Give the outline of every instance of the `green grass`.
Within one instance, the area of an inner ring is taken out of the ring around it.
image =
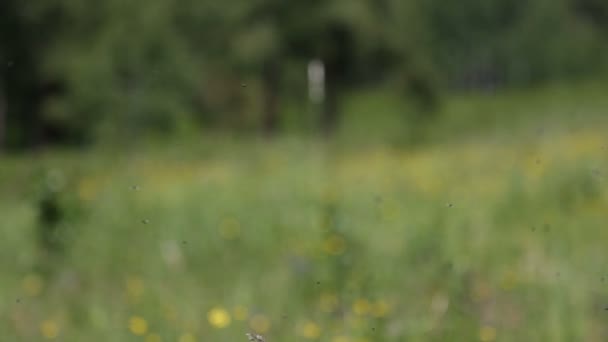
[[[606,256],[608,209],[608,154],[601,98],[580,87],[578,93],[543,91],[483,98],[470,97],[451,99],[430,143],[409,150],[382,143],[332,146],[309,139],[280,139],[274,142],[210,140],[120,150],[99,148],[86,152],[55,151],[31,156],[6,156],[0,159],[0,334],[5,341],[43,341],[56,335],[56,341],[246,341],[245,333],[255,329],[273,341],[604,341],[608,336],[606,325],[608,302]],[[59,189],[57,201],[66,215],[53,237],[54,245],[67,245],[64,255],[43,256],[37,243],[39,199],[48,187]],[[393,112],[372,97],[349,111],[377,108],[379,113]],[[587,121],[569,116],[574,106]],[[492,120],[480,121],[485,112],[492,112]]]

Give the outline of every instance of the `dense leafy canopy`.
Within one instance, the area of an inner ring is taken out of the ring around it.
[[[605,70],[608,6],[600,0],[539,0],[520,2],[505,0],[448,2],[437,0],[291,0],[234,0],[230,2],[147,0],[88,2],[80,0],[55,0],[32,2],[5,0],[0,3],[0,138],[4,145],[20,147],[49,142],[81,142],[100,137],[170,132],[214,128],[277,131],[283,111],[281,105],[287,103],[306,104],[306,65],[313,57],[325,62],[328,83],[326,108],[321,111],[319,124],[331,131],[338,123],[339,99],[349,91],[370,84],[389,84],[399,96],[406,95],[425,112],[435,107],[442,91],[531,85],[558,79],[594,76]]]

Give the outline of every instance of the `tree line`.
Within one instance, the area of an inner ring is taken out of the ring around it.
[[[272,135],[280,131],[286,102],[297,108],[306,108],[306,67],[311,60],[321,60],[325,67],[325,99],[317,114],[318,130],[330,135],[340,123],[341,101],[348,92],[359,87],[381,84],[415,104],[420,118],[432,115],[444,93],[465,89],[479,91],[498,88],[527,86],[559,79],[594,77],[606,70],[608,34],[608,2],[601,0],[531,0],[519,2],[508,0],[464,0],[456,2],[433,0],[235,0],[226,3],[208,0],[109,0],[98,2],[79,0],[57,0],[35,1],[3,0],[0,4],[0,143],[7,148],[25,148],[48,144],[81,144],[111,136],[130,136],[135,132],[143,134],[163,134],[196,128],[202,130],[215,129],[259,131]]]

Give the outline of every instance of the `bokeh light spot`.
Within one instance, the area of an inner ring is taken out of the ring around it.
[[[214,327],[219,329],[227,327],[230,324],[231,320],[230,314],[224,308],[218,307],[214,307],[208,312],[207,317],[210,324]]]
[[[321,333],[321,328],[315,323],[311,321],[306,321],[308,322],[303,323],[300,328],[299,330],[301,335],[302,336],[308,339],[316,339],[320,337]]]
[[[497,336],[497,333],[495,328],[491,326],[484,326],[479,330],[479,335],[480,341],[485,342],[490,342],[495,340]]]
[[[46,320],[41,323],[40,327],[40,331],[43,336],[47,339],[54,339],[58,337],[59,333],[60,330],[58,325],[55,321],[51,320]]]
[[[138,336],[142,336],[146,334],[148,330],[148,325],[147,321],[143,318],[139,316],[134,316],[130,318],[129,323],[129,329],[133,334]]]

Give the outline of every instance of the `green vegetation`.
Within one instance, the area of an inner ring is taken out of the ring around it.
[[[333,142],[289,135],[270,142],[240,135],[230,139],[225,135],[122,146],[105,143],[87,151],[61,150],[0,157],[0,337],[7,341],[246,341],[245,332],[259,332],[270,341],[606,341],[606,317],[608,272],[605,263],[607,209],[608,102],[598,84],[509,92],[492,95],[448,96],[434,125],[428,128],[427,142],[405,149],[395,126],[407,122],[393,104],[400,102],[382,92],[363,92],[345,102],[345,123]]]
[[[607,152],[608,2],[601,0],[459,0],[233,0],[225,3],[211,0],[110,0],[91,2],[80,0],[0,0],[0,280],[0,341],[115,341],[136,342],[255,341],[261,333],[269,342],[502,341],[608,341],[605,251],[608,232]]]
[[[209,0],[152,0],[108,0],[92,4],[79,0],[57,0],[39,1],[3,0],[0,6],[0,147],[18,149],[59,144],[80,145],[88,142],[160,135],[208,132],[219,129],[234,132],[264,132],[270,136],[287,127],[310,127],[331,134],[342,125],[346,97],[369,87],[383,86],[391,95],[406,98],[416,115],[407,115],[407,120],[425,123],[434,117],[445,95],[465,90],[490,90],[532,86],[561,80],[606,79],[608,52],[608,6],[602,0],[533,0],[517,3],[510,0],[465,0],[446,4],[440,0],[234,0],[228,5]],[[325,64],[325,101],[312,121],[307,98],[306,65],[315,58]]]

